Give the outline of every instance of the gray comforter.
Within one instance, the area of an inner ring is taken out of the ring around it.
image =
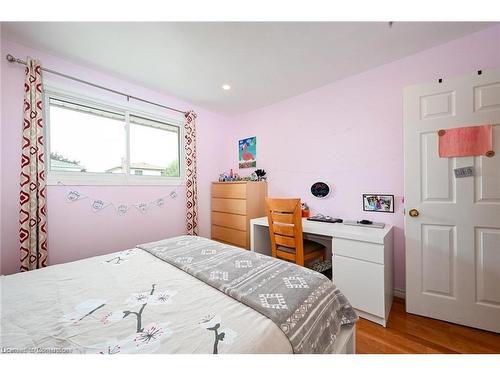
[[[273,321],[288,338],[295,353],[322,353],[332,346],[342,325],[351,324],[357,320],[357,316],[347,300],[329,279],[318,273],[302,267],[273,258],[209,240],[201,237],[183,236],[137,246],[160,259],[173,265],[259,312]]]

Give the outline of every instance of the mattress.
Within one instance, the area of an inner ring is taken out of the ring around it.
[[[259,312],[176,267],[139,248],[134,248],[118,252],[45,268],[24,273],[1,277],[1,345],[4,352],[53,353],[100,353],[107,354],[130,353],[293,353],[293,347],[282,329],[270,319]],[[324,349],[329,352],[345,352],[346,342],[352,337],[353,325],[343,325],[333,346]]]

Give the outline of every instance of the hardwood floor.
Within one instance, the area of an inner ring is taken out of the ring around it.
[[[356,353],[361,354],[401,354],[408,353],[412,354],[439,353],[451,354],[456,353],[493,353],[500,354],[500,334],[493,333],[420,316],[406,313],[405,309],[404,300],[395,298],[386,328],[361,318],[357,324],[356,343]]]

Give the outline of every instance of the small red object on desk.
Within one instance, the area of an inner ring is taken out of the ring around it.
[[[308,205],[306,203],[302,203],[301,205],[301,209],[302,217],[306,217],[306,218],[310,216],[310,211]]]

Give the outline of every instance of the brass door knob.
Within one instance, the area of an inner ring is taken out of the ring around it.
[[[419,211],[416,209],[411,209],[409,212],[409,216],[414,217],[420,216],[419,215]]]

